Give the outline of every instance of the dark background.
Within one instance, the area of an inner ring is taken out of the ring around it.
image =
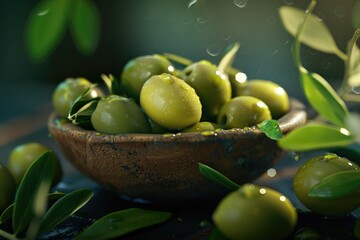
[[[69,32],[48,59],[42,63],[35,63],[30,60],[25,49],[24,34],[27,18],[37,1],[25,1],[15,0],[0,2],[0,105],[1,121],[5,121],[16,115],[25,114],[32,107],[50,101],[52,91],[58,83],[68,77],[83,76],[94,82],[100,82],[100,73],[110,73],[119,77],[122,68],[129,59],[142,55],[167,52],[175,53],[194,60],[206,59],[217,63],[228,45],[236,41],[241,42],[241,48],[233,65],[246,73],[249,79],[261,78],[277,82],[283,86],[291,96],[303,99],[298,79],[298,74],[292,60],[291,49],[293,37],[286,32],[281,23],[278,13],[278,8],[283,5],[299,6],[304,10],[310,1],[290,0],[199,0],[189,8],[190,0],[141,0],[133,1],[97,0],[93,1],[99,9],[101,17],[101,34],[98,49],[88,57],[79,53],[74,44]],[[318,2],[314,12],[326,23],[341,49],[345,52],[347,42],[354,32],[351,21],[355,0],[327,0]],[[308,69],[320,73],[335,86],[343,76],[343,61],[333,55],[321,53],[303,46],[303,62]],[[245,1],[247,5],[243,7],[235,5]]]

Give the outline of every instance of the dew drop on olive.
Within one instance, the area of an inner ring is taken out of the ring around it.
[[[289,98],[287,93],[281,86],[274,82],[267,80],[261,80],[255,79],[257,80],[250,80],[246,82],[242,86],[237,88],[235,95],[238,96],[252,96],[260,99],[267,104],[270,110],[271,114],[274,119],[278,119],[279,118],[289,111],[290,106],[289,103]]]
[[[160,75],[155,75],[145,82],[140,94],[140,105],[150,119],[156,123],[166,128],[179,130],[190,126],[200,121],[202,110],[200,100],[194,89],[183,80],[173,75],[164,73]]]
[[[127,96],[134,99],[137,103],[139,100],[140,92],[143,85],[150,77],[154,75],[158,75],[164,73],[169,73],[173,74],[175,71],[175,69],[171,63],[163,56],[156,54],[152,55],[147,55],[138,57],[130,60],[125,66],[122,71],[121,76],[121,87],[125,94]]]
[[[91,122],[95,130],[102,133],[112,134],[133,133],[150,133],[150,128],[149,123],[146,116],[137,103],[131,99],[122,96],[114,95],[110,95],[100,99],[91,117]]]
[[[222,106],[217,119],[217,123],[221,125],[226,129],[235,128],[241,128],[253,126],[263,121],[268,120],[272,118],[270,111],[268,107],[264,102],[257,98],[250,96],[241,96],[233,98]]]
[[[185,68],[180,74],[180,78],[184,79],[188,84],[194,88],[196,92],[200,99],[202,106],[202,121],[215,121],[220,109],[223,104],[231,99],[231,85],[227,75],[223,74],[217,67],[210,62],[205,60],[203,60],[192,64]]]

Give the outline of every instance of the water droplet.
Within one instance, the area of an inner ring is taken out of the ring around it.
[[[356,94],[360,94],[360,86],[354,86],[356,87],[352,87],[351,91]]]
[[[247,77],[246,73],[241,72],[237,72],[239,73],[236,73],[235,78],[236,81],[240,83],[243,83],[247,81]]]
[[[269,168],[267,171],[267,175],[272,178],[276,176],[276,173],[277,175],[276,169],[272,168]]]
[[[266,189],[264,188],[260,188],[259,191],[259,193],[263,195],[266,194]]]
[[[291,151],[290,153],[289,151],[289,156],[294,157],[292,158],[296,161],[299,161],[302,155],[302,153],[298,152]]]
[[[204,136],[215,136],[218,134],[214,132],[216,131],[204,131],[200,133]]]
[[[236,6],[240,8],[243,8],[247,5],[248,1],[249,0],[234,0],[235,7]]]
[[[346,10],[343,6],[339,6],[337,7],[336,7],[334,11],[335,15],[341,18],[345,16],[346,14]]]
[[[175,71],[175,68],[172,66],[168,66],[168,71],[171,73]]]
[[[171,137],[175,137],[176,135],[172,133],[167,133],[162,135],[164,136],[162,137],[167,137],[165,138]]]
[[[284,196],[280,196],[279,200],[280,198],[280,201],[285,202],[286,201],[286,197]]]
[[[203,24],[207,22],[207,19],[202,17],[198,17],[197,20],[198,23]]]
[[[209,55],[215,57],[213,56],[218,56],[220,52],[220,46],[217,44],[212,44],[208,46],[206,50]]]
[[[189,9],[198,1],[196,0],[190,0],[188,4],[188,9]]]
[[[293,5],[294,3],[294,1],[292,0],[283,0],[283,2],[287,5]]]
[[[347,136],[350,136],[351,134],[348,130],[344,128],[340,128],[340,132],[343,134]]]
[[[40,11],[36,14],[39,16],[43,16],[49,13],[49,9],[45,9]]]

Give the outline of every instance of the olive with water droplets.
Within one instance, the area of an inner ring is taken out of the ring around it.
[[[202,121],[211,121],[216,120],[216,117],[218,114],[222,105],[231,99],[231,85],[229,80],[226,74],[222,73],[217,67],[210,62],[205,60],[203,60],[192,64],[185,68],[180,74],[180,78],[184,79],[188,84],[194,88],[197,94],[200,98],[201,103],[203,107],[203,112]]]
[[[339,156],[333,153],[327,153],[323,155],[314,157],[306,161],[297,171],[293,179],[293,185],[294,191],[299,200],[310,210],[313,212],[327,216],[339,216],[346,215],[360,206],[360,191],[358,191],[346,196],[332,199],[324,198],[312,197],[308,195],[312,187],[319,182],[325,177],[338,172],[343,171],[360,170],[358,166],[347,159]]]
[[[274,119],[278,119],[279,118],[289,111],[289,98],[286,91],[282,87],[276,83],[268,80],[250,80],[244,83],[241,87],[236,89],[235,96],[252,96],[257,98],[261,100],[267,104],[270,110],[271,114]]]
[[[221,200],[213,213],[212,218],[216,226],[224,235],[230,239],[254,239],[259,240],[266,239],[283,239],[288,236],[295,228],[297,221],[297,213],[291,202],[281,193],[270,188],[261,187],[253,184],[244,184],[237,190],[230,193]]]
[[[190,126],[200,121],[202,111],[202,107],[198,96],[193,88],[181,79],[173,75],[164,73],[160,75],[155,75],[145,82],[140,93],[140,105],[150,119],[156,123],[166,128],[179,130]]]
[[[150,77],[154,75],[158,75],[164,73],[169,73],[173,74],[175,71],[175,69],[171,63],[162,55],[155,54],[153,55],[147,55],[138,57],[130,60],[125,66],[122,71],[121,76],[121,88],[127,96],[132,98],[138,102],[140,96],[140,92],[143,85]]]
[[[217,119],[217,123],[221,125],[226,129],[235,128],[241,128],[253,126],[263,121],[268,120],[272,118],[270,111],[268,107],[264,102],[257,98],[249,96],[242,96],[233,98],[222,106],[219,114]]]
[[[129,133],[150,133],[150,128],[149,123],[146,116],[137,103],[131,99],[122,96],[114,95],[110,95],[100,99],[91,117],[91,122],[95,130],[102,133],[112,134]]]

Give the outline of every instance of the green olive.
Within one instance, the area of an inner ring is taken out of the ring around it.
[[[274,119],[278,119],[279,118],[289,111],[289,99],[287,94],[285,90],[280,86],[276,83],[271,81],[265,80],[248,80],[244,86],[237,89],[236,96],[252,96],[260,99],[267,104]]]
[[[128,62],[125,66],[121,74],[121,87],[124,92],[127,96],[132,98],[138,102],[139,100],[140,92],[143,85],[150,77],[154,75],[158,75],[164,73],[169,73],[174,74],[175,69],[171,63],[164,57],[160,55],[156,54],[152,55],[141,56],[133,59]]]
[[[359,170],[358,166],[347,159],[332,153],[328,153],[323,155],[311,158],[300,167],[294,177],[293,182],[293,187],[296,195],[300,201],[306,207],[313,212],[327,216],[341,216],[349,213],[360,206],[360,190],[347,196],[334,199],[329,199],[313,197],[308,196],[311,188],[325,177],[332,174],[342,171]]]
[[[35,142],[30,142],[23,144],[19,145],[13,149],[10,153],[9,158],[7,165],[8,169],[13,175],[17,185],[19,185],[25,173],[31,164],[41,155],[50,149],[46,146],[42,144]],[[62,170],[60,162],[57,156],[53,153],[55,157],[56,163],[55,176],[52,185],[56,185],[61,179],[62,175]]]
[[[233,98],[228,102],[223,105],[221,109],[217,119],[217,123],[223,126],[227,129],[232,128],[241,128],[253,126],[263,121],[267,120],[272,119],[270,111],[268,107],[264,102],[257,98],[249,96],[241,96]]]
[[[67,78],[56,87],[54,91],[52,96],[52,100],[53,106],[57,114],[62,117],[68,117],[69,112],[74,102],[85,90],[89,88],[93,84],[85,78]],[[94,98],[103,95],[102,91],[95,86],[89,94],[89,98]]]
[[[91,122],[95,130],[104,133],[110,134],[133,133],[150,133],[150,127],[146,116],[139,106],[131,99],[124,97],[116,95],[110,95],[100,99],[98,103],[96,108],[92,114],[91,118]]]
[[[211,131],[215,131],[217,129],[221,129],[221,126],[218,124],[212,122],[208,122],[204,121],[206,122],[199,122],[187,128],[182,130],[181,132],[185,133],[194,132],[200,132]]]
[[[140,104],[145,112],[153,121],[162,126],[169,129],[183,129],[199,122],[201,115],[201,104],[198,96],[193,88],[180,78],[165,73],[160,75],[155,75],[145,82],[140,94]]]
[[[6,208],[13,202],[17,186],[15,181],[10,171],[4,165],[0,163],[0,213]]]
[[[222,105],[231,99],[231,85],[229,80],[227,76],[220,71],[217,67],[208,61],[203,60],[199,62],[194,63],[185,68],[183,72],[180,74],[180,78],[184,79],[188,84],[194,88],[196,92],[200,99],[201,103],[203,107],[203,113],[202,120],[209,121],[216,120],[216,117],[218,114]]]
[[[250,184],[245,184],[236,191],[230,193],[222,199],[216,208],[212,216],[215,226],[227,237],[231,239],[254,239],[258,240],[265,239],[283,239],[288,236],[295,228],[297,221],[297,213],[291,202],[282,194],[272,189]]]

